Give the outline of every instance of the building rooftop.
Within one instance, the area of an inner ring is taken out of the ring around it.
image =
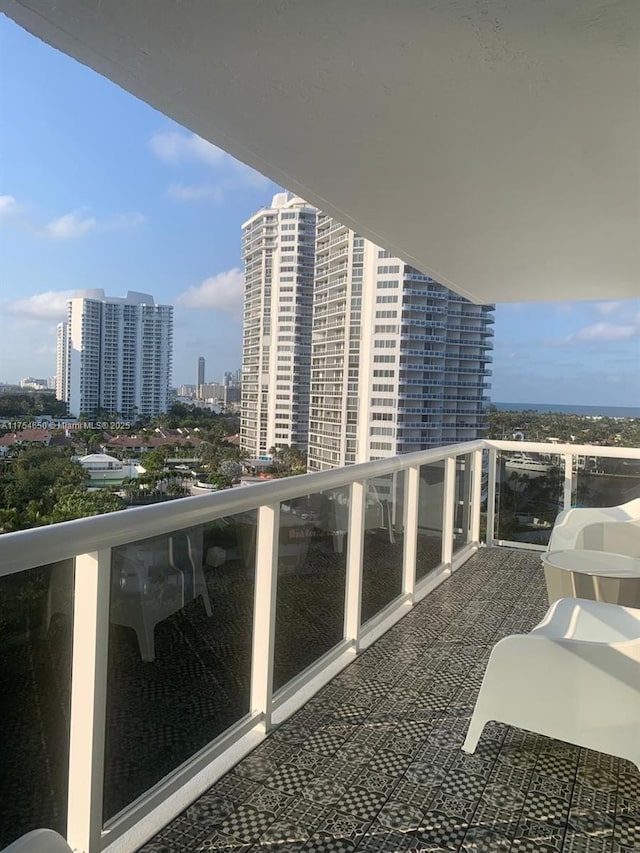
[[[143,853],[189,853],[206,850],[353,851],[513,851],[591,853],[636,850],[640,847],[640,773],[631,763],[495,723],[487,725],[475,755],[462,754],[461,748],[492,645],[504,635],[530,630],[546,612],[547,600],[539,554],[492,548],[481,550],[315,696],[309,702],[143,848]]]

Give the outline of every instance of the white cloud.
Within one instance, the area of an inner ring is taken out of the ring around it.
[[[111,218],[98,223],[99,230],[117,230],[122,229],[127,230],[135,228],[145,223],[147,219],[145,215],[139,212],[118,214]]]
[[[155,133],[149,140],[149,147],[156,157],[166,163],[174,165],[182,163],[195,162],[218,169],[222,167],[231,173],[224,185],[216,188],[215,201],[220,200],[223,189],[233,190],[236,186],[244,186],[258,189],[265,188],[270,184],[270,180],[245,164],[235,159],[221,149],[192,133],[173,131]],[[174,185],[168,189],[169,195],[183,201],[215,197],[194,193],[189,195],[186,187],[181,192],[180,185]]]
[[[176,163],[186,160],[195,160],[211,165],[217,165],[224,161],[228,156],[223,150],[213,145],[195,134],[186,134],[175,131],[155,133],[148,142],[153,153],[161,160],[168,163]]]
[[[243,273],[238,268],[234,268],[203,280],[199,285],[194,285],[176,298],[176,305],[183,308],[204,309],[216,309],[227,312],[238,318],[241,314],[244,295],[244,280]]]
[[[41,321],[60,321],[66,318],[67,308],[66,301],[74,296],[75,290],[68,290],[64,291],[48,291],[33,295],[25,299],[9,302],[6,306],[6,311],[11,314],[25,319]]]
[[[242,183],[247,186],[258,189],[266,188],[271,183],[270,179],[240,161],[230,157],[232,163],[239,176]]]
[[[46,224],[43,229],[44,233],[54,239],[66,240],[78,238],[95,231],[128,230],[135,228],[146,222],[146,217],[138,212],[117,214],[110,218],[99,220],[81,211],[73,211],[57,218]]]
[[[168,187],[167,193],[170,197],[180,201],[191,201],[210,200],[216,203],[221,203],[224,197],[224,193],[221,187],[214,185],[207,184],[197,185],[173,184]]]
[[[601,322],[584,327],[566,339],[570,342],[574,341],[585,342],[620,341],[625,340],[629,340],[640,333],[640,327],[637,325],[617,325],[607,322]]]
[[[98,226],[95,218],[83,215],[80,211],[73,211],[57,218],[45,225],[44,230],[46,234],[55,239],[72,239],[80,237],[94,230]]]
[[[13,215],[19,209],[15,198],[10,195],[0,195],[0,218],[7,218]]]
[[[602,316],[610,316],[616,313],[625,303],[621,301],[609,301],[607,302],[595,303],[595,311]]]

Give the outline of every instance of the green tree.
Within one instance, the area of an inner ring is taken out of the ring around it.
[[[88,491],[88,490],[71,486],[64,486],[56,490],[56,502],[49,519],[50,524],[65,521],[117,511],[126,508],[126,502],[116,494],[107,490]]]

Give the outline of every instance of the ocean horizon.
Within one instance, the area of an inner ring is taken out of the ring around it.
[[[572,414],[596,417],[627,418],[640,418],[640,407],[629,407],[586,405],[558,404],[536,403],[516,403],[491,401],[491,405],[502,411],[521,411],[530,410],[542,413],[555,413]]]

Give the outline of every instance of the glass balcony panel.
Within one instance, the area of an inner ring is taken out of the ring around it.
[[[564,475],[564,460],[556,454],[531,453],[527,452],[506,452],[498,453],[496,512],[496,538],[500,540],[518,542],[542,546],[547,546],[553,524],[563,505]]]
[[[257,513],[252,511],[118,547],[112,551],[109,654],[103,819],[110,818],[249,712]]]
[[[454,554],[468,543],[471,519],[472,469],[472,454],[466,454],[456,460],[455,500],[454,509],[454,521],[453,550]]]
[[[66,826],[69,748],[69,733],[74,577],[74,561],[70,559],[0,578],[0,690],[2,694],[2,732],[0,743],[0,849],[21,835],[37,828],[50,828],[64,835]]]
[[[444,490],[444,477],[445,463],[442,461],[420,466],[418,517],[418,528],[416,574],[417,581],[424,577],[433,569],[441,563],[442,547],[442,533]]]
[[[640,460],[599,457],[598,456],[580,457],[574,457],[574,490],[572,496],[572,505],[578,507],[610,507],[624,503],[640,495]]]
[[[367,480],[366,487],[361,616],[361,624],[365,623],[402,593],[404,526],[404,471]]]
[[[345,585],[349,512],[349,489],[345,487],[311,494],[281,504],[278,555],[278,570],[274,660],[274,692],[279,689],[329,651],[344,638]]]

